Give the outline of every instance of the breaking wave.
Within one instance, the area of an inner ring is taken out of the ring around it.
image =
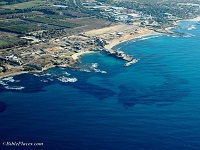
[[[44,74],[46,73],[34,73],[33,75],[37,77],[47,76],[51,76],[51,74],[49,73]]]
[[[68,76],[72,75],[71,74],[67,72],[63,73]]]
[[[49,80],[43,79],[39,81],[43,82],[49,82]]]
[[[191,26],[186,29],[188,30],[192,30],[196,29],[195,25],[191,25]]]
[[[92,72],[90,70],[86,69],[80,69],[80,71],[87,72]]]
[[[4,82],[5,81],[0,80],[0,84],[4,86],[8,85]]]
[[[56,79],[60,80],[59,81],[67,83],[65,82],[77,82],[79,80],[76,78],[70,78],[63,76]]]
[[[6,77],[8,78],[4,78],[1,80],[8,82],[15,82],[14,78],[12,77]]]
[[[97,68],[98,67],[98,63],[92,63],[91,69],[92,68]]]
[[[11,84],[18,82],[20,82],[20,80],[16,80],[12,77],[7,77],[5,78],[4,78],[0,80],[0,84],[4,86],[5,89],[12,90],[21,90],[25,88],[26,87],[20,86],[12,86],[14,85],[10,86],[9,83],[13,83]]]
[[[138,39],[131,41],[133,42],[146,40],[160,37],[163,35],[161,34],[157,34],[155,35],[145,36],[140,38],[136,38]]]
[[[25,88],[26,87],[20,86],[5,86],[5,89],[14,90],[21,90]]]
[[[188,37],[186,38],[190,37],[194,37],[196,35],[191,34],[187,34],[182,37]]]
[[[98,63],[92,63],[91,69],[95,72],[104,73],[104,74],[108,72],[104,71],[103,71],[99,69],[97,69],[98,67]]]

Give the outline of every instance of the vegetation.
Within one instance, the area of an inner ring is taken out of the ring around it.
[[[35,31],[39,29],[41,29],[35,24],[31,24],[28,22],[20,20],[21,21],[16,21],[2,22],[1,20],[0,25],[0,30],[5,31],[13,32],[14,33],[25,34],[29,32]]]
[[[19,38],[26,35],[33,36],[41,40],[47,40],[56,37],[64,35],[70,35],[79,32],[79,29],[83,28],[82,31],[89,26],[95,27],[94,19],[101,23],[99,18],[106,19],[110,21],[115,21],[114,16],[110,15],[105,15],[102,10],[96,9],[91,9],[82,5],[82,0],[2,0],[0,3],[0,32],[11,33],[15,33],[15,36],[11,38],[6,36],[0,39],[0,48],[4,48],[9,47],[16,45],[21,45],[29,43],[23,39]],[[97,4],[105,3],[109,3],[110,6],[118,6],[133,10],[141,13],[144,17],[147,16],[160,24],[163,28],[165,24],[173,23],[174,20],[194,17],[200,14],[200,9],[194,6],[190,5],[185,5],[181,3],[191,3],[200,4],[200,0],[177,0],[173,1],[167,0],[137,0],[133,1],[127,0],[96,0]],[[166,13],[172,14],[173,18],[167,18]],[[66,7],[54,6],[56,5],[62,5]],[[16,38],[13,43],[12,38]],[[80,28],[76,30],[76,27],[80,27]],[[91,17],[91,20],[87,19]],[[75,18],[80,18],[76,20]]]
[[[3,38],[5,39],[0,38],[0,49],[9,48],[15,46],[27,44],[27,41],[24,39],[20,39],[16,37],[12,37],[8,38]]]
[[[66,56],[71,56],[75,53],[73,52],[69,52],[64,55]]]
[[[6,34],[0,38],[0,49],[12,47],[14,46],[27,44],[29,41],[19,38],[26,35],[30,35],[34,36],[39,39],[43,38],[48,39],[54,37],[59,36],[66,33],[65,29],[69,29],[81,26],[75,23],[72,23],[66,20],[70,15],[65,15],[66,9],[53,6],[54,2],[58,4],[66,4],[66,0],[61,0],[59,1],[55,0],[51,1],[43,0],[4,0],[0,2],[0,33]],[[12,33],[16,34],[12,37],[5,35],[8,34]],[[68,13],[70,14],[70,10]]]
[[[24,66],[23,67],[23,71],[32,71],[37,70],[33,67],[28,65]]]
[[[7,9],[13,9],[11,10],[16,9],[24,9],[36,7],[41,5],[45,3],[45,1],[43,0],[35,0],[29,1],[31,0],[27,1],[29,0],[22,0],[20,1],[22,2],[18,1],[19,2],[21,3],[15,3],[17,4],[13,3],[17,1],[11,0],[13,1],[7,4],[9,5],[6,5],[2,6],[2,8]],[[13,5],[10,5],[11,4]]]
[[[5,4],[10,4],[21,3],[30,1],[32,0],[4,0],[1,2],[7,3]]]
[[[48,16],[44,17],[39,17],[29,18],[25,20],[41,23],[45,23],[45,24],[57,26],[61,27],[70,28],[77,27],[78,25],[71,23],[68,22],[63,20],[59,20],[59,18],[55,18],[55,16],[51,17],[52,16]]]

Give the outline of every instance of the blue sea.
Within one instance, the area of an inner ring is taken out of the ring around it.
[[[123,43],[114,48],[121,50],[139,60],[136,64],[126,67],[123,66],[125,61],[108,56],[104,54],[98,53],[84,55],[80,61],[81,70],[76,70],[56,68],[49,69],[43,73],[31,74],[25,74],[3,79],[0,80],[0,149],[24,149],[67,150],[196,150],[200,149],[200,26],[194,22],[182,21],[177,28],[172,29],[186,34],[183,36],[170,36],[158,34],[143,37]],[[13,142],[33,143],[33,146],[16,146],[8,143]]]

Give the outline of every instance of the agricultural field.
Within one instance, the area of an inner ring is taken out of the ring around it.
[[[0,41],[0,49],[9,48],[14,46],[23,45],[27,43],[27,41],[23,39],[21,39],[17,37],[10,37],[2,38],[1,36]]]
[[[46,1],[47,0],[32,0],[32,1],[20,3],[8,5],[5,5],[1,6],[0,8],[7,9],[12,9],[10,10],[19,9],[24,9],[36,7],[43,5]],[[5,4],[5,2],[3,3]]]
[[[60,20],[59,17],[54,17],[48,16],[44,17],[46,16],[42,17],[38,17],[30,18],[26,19],[26,20],[39,23],[42,23],[55,26],[67,28],[71,28],[78,27],[78,26],[77,24],[68,22],[64,20]]]
[[[80,4],[75,0],[68,0],[70,1],[64,0],[4,0],[0,2],[0,35],[5,34],[0,39],[0,49],[20,45],[32,43],[27,36],[31,36],[38,41],[47,41],[53,38],[59,38],[57,37],[67,36],[78,33],[93,29],[100,28],[110,25],[110,22],[102,19],[98,19],[91,15],[88,10],[84,10]],[[14,36],[9,36],[10,34],[14,34]],[[72,8],[69,6],[73,6]]]
[[[12,21],[0,21],[0,30],[5,31],[16,33],[20,34],[24,34],[30,32],[35,31],[39,29],[40,29],[36,24],[32,24],[28,22],[21,20],[14,20]]]

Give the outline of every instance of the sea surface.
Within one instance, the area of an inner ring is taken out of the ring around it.
[[[138,63],[128,67],[123,66],[125,61],[118,59],[99,53],[84,55],[80,61],[82,62],[81,70],[75,70],[56,68],[51,69],[41,74],[25,74],[7,78],[0,80],[0,149],[24,149],[67,150],[200,150],[200,26],[194,22],[183,21],[179,23],[179,27],[172,29],[186,34],[183,36],[170,36],[159,34],[144,37],[123,43],[114,48],[119,49],[139,60]],[[19,142],[36,144],[31,146],[19,146],[9,145],[9,142]]]

